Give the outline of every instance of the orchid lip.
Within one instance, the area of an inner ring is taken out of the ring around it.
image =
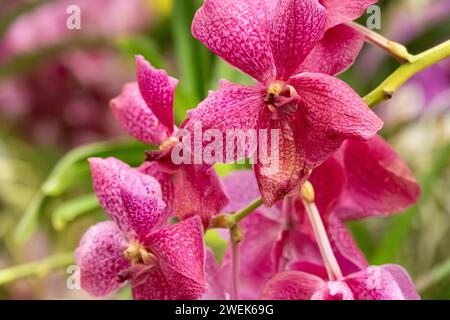
[[[298,98],[298,93],[294,87],[286,83],[281,81],[277,81],[268,86],[266,92],[264,99],[265,104],[266,104],[270,111],[276,113],[280,111],[288,113],[292,112],[296,110],[296,102]]]
[[[168,150],[172,148],[180,142],[179,139],[178,139],[174,137],[169,137],[168,139],[164,141],[160,144],[159,149],[160,151],[164,151]]]
[[[155,264],[156,262],[156,257],[151,253],[146,250],[140,243],[136,242],[133,241],[124,252],[124,256],[133,264],[131,265],[141,264],[150,266]]]

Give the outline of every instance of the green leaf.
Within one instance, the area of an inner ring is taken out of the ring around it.
[[[1,270],[0,271],[0,286],[13,282],[17,280],[25,277],[36,276],[44,276],[54,269],[64,267],[74,263],[73,253],[65,253],[46,258],[42,260],[21,265],[15,266]]]
[[[68,201],[64,203],[55,210],[52,215],[52,223],[53,227],[57,230],[61,230],[65,228],[67,224],[71,222],[77,218],[81,216],[92,212],[101,208],[97,198],[95,194],[89,194]]]
[[[190,0],[174,0],[174,4],[172,17],[172,31],[174,39],[174,43],[179,70],[180,86],[180,90],[184,96],[191,97],[189,105],[180,106],[185,110],[194,106],[205,97],[210,83],[212,55],[203,45],[192,36],[191,31],[191,24],[198,5],[196,1]]]
[[[20,243],[24,243],[34,231],[37,227],[39,222],[39,214],[43,209],[46,204],[48,199],[43,196],[41,192],[38,192],[34,197],[29,205],[25,211],[16,228],[14,234],[14,238],[16,242]]]
[[[143,55],[151,64],[157,68],[162,69],[160,68],[167,69],[167,67],[162,56],[159,54],[160,50],[156,42],[149,37],[139,36],[135,36],[133,37],[122,37],[117,40],[117,45],[120,51],[131,60],[135,61],[134,60],[134,56],[138,54]]]
[[[91,157],[99,157],[104,158],[112,156],[127,162],[131,165],[136,165],[141,163],[144,157],[145,151],[149,149],[149,146],[133,140],[126,139],[121,141],[110,141],[91,144],[80,147],[71,151],[63,157],[55,167],[45,182],[42,187],[42,192],[48,196],[58,196],[62,194],[75,183],[79,182],[79,174],[89,170],[87,159]]]
[[[217,261],[221,261],[228,244],[228,242],[221,237],[217,231],[218,230],[212,229],[210,229],[206,232],[205,237],[205,244],[213,250],[215,256]]]
[[[90,180],[89,167],[87,159],[91,157],[99,157],[103,158],[110,157],[115,157],[133,166],[137,166],[143,162],[145,151],[149,149],[149,146],[137,141],[129,139],[122,139],[85,145],[75,149],[66,154],[57,164],[32,201],[26,210],[19,223],[15,231],[15,240],[20,243],[27,241],[37,227],[39,222],[39,218],[44,209],[44,206],[49,202],[51,198],[60,196],[81,183]]]
[[[423,292],[427,290],[436,284],[441,282],[446,279],[450,277],[450,257],[447,260],[435,267],[430,271],[423,275],[417,278],[416,282],[415,280],[417,291]]]

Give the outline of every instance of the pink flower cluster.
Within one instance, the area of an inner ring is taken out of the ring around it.
[[[81,269],[81,287],[92,295],[103,296],[130,281],[134,299],[225,299],[233,297],[232,276],[239,284],[238,299],[419,299],[418,295],[406,271],[397,265],[370,266],[345,227],[346,221],[400,212],[415,202],[420,192],[417,182],[406,165],[377,133],[383,123],[350,87],[333,76],[352,64],[363,44],[363,37],[346,23],[360,16],[373,0],[206,0],[193,20],[192,33],[215,53],[256,80],[254,87],[223,82],[219,91],[211,93],[188,117],[178,129],[174,124],[173,103],[177,82],[164,71],[155,69],[143,57],[137,56],[137,82],[126,85],[120,95],[111,102],[113,113],[126,131],[138,140],[160,147],[148,152],[146,161],[137,169],[115,159],[90,159],[94,188],[102,206],[113,221],[102,222],[90,228],[83,237],[76,252],[76,260]],[[184,142],[176,136],[180,129],[190,132],[199,120],[205,129],[279,129],[281,133],[279,146],[278,173],[268,171],[269,164],[256,163],[253,170],[241,170],[219,179],[212,166],[202,163],[175,165],[171,157],[172,150]],[[234,259],[230,246],[219,266],[210,250],[205,250],[203,235],[218,215],[239,212],[260,197],[264,204],[238,223],[244,235],[239,245],[238,258]],[[306,182],[314,187],[314,195],[309,200],[320,215],[315,221],[309,218],[309,206],[300,190]],[[329,274],[327,255],[336,260],[338,272]],[[323,242],[331,247],[326,256],[323,252]],[[324,234],[317,233],[317,220],[324,229]],[[238,274],[233,274],[236,260],[240,263]]]

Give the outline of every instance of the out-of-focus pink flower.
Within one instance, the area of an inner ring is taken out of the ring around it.
[[[344,275],[348,275],[364,269],[368,266],[366,259],[353,240],[344,223],[345,221],[400,212],[417,200],[419,193],[419,186],[407,167],[393,150],[379,137],[377,136],[366,142],[350,140],[345,142],[337,154],[315,169],[309,179],[316,191],[316,203],[323,221],[334,253]],[[260,207],[240,223],[245,235],[239,249],[240,255],[240,297],[244,299],[257,299],[265,282],[277,272],[288,270],[302,271],[324,277],[326,276],[316,239],[299,197],[291,197],[270,208]],[[224,184],[231,201],[223,212],[233,212],[242,209],[258,197],[257,185],[254,174],[250,171],[238,171],[224,178]],[[220,286],[224,292],[228,292],[231,270],[231,252],[228,248],[221,267]]]
[[[57,0],[45,4],[30,12],[19,17],[9,28],[7,32],[0,42],[0,61],[4,61],[12,56],[29,52],[73,38],[82,37],[89,37],[96,38],[100,37],[109,38],[114,36],[136,32],[149,25],[150,8],[146,6],[144,1],[136,0],[99,0],[95,1],[85,0]],[[81,15],[81,22],[80,29],[68,29],[67,20],[70,14],[66,10],[71,6],[79,6]]]
[[[401,267],[397,265],[384,265],[379,267],[371,266],[361,271],[349,275],[336,281],[327,281],[313,274],[299,271],[286,271],[278,274],[268,281],[263,290],[262,295],[262,299],[275,300],[419,300],[420,298],[407,272]]]
[[[4,120],[12,123],[19,132],[32,142],[47,145],[56,145],[68,147],[116,135],[119,131],[107,107],[109,99],[119,90],[121,85],[131,78],[129,70],[123,67],[123,59],[107,50],[85,51],[78,50],[49,61],[45,62],[30,73],[16,76],[0,81],[0,111]]]
[[[139,56],[136,58],[137,68],[137,83],[126,84],[121,94],[111,101],[111,107],[116,117],[126,131],[135,138],[146,143],[159,146],[159,150],[148,152],[148,161],[142,165],[140,171],[156,177],[168,191],[165,195],[166,199],[174,208],[175,214],[182,218],[199,215],[207,227],[211,215],[219,212],[228,201],[220,180],[211,166],[191,164],[183,164],[177,165],[173,164],[171,157],[172,148],[180,142],[178,138],[174,137],[177,129],[174,124],[173,111],[173,101],[175,89],[178,80],[169,77],[165,71],[155,69],[143,57]]]
[[[221,57],[258,81],[257,86],[243,86],[223,81],[219,91],[210,93],[209,97],[190,113],[185,128],[192,132],[196,122],[201,122],[203,130],[214,129],[221,130],[225,138],[227,130],[234,129],[249,130],[278,129],[280,133],[279,158],[256,162],[255,169],[259,186],[266,205],[270,206],[290,193],[307,178],[309,170],[325,160],[347,139],[369,139],[382,127],[382,122],[350,87],[338,79],[322,73],[303,72],[302,64],[321,39],[327,22],[326,9],[316,0],[267,1],[265,6],[258,2],[230,0],[223,1],[207,0],[195,16],[192,28],[193,35]],[[275,142],[268,138],[268,151]],[[252,151],[247,149],[246,157]]]
[[[33,143],[69,147],[117,135],[118,129],[108,111],[107,104],[124,83],[132,79],[132,74],[118,53],[113,50],[105,48],[75,49],[68,48],[60,54],[54,55],[34,66],[31,70],[5,78],[0,81],[0,112],[3,121],[7,121],[11,126]],[[80,0],[71,1],[59,0],[46,3],[22,15],[12,23],[0,41],[0,63],[8,64],[18,55],[32,53],[73,39],[100,38],[105,39],[136,32],[150,25],[153,20],[151,11],[141,0],[102,0],[98,1]],[[67,8],[74,5],[81,9],[81,29],[69,30],[65,24],[69,16]],[[1,14],[6,14],[15,7],[26,1],[16,1],[12,3],[0,4]]]
[[[76,252],[76,261],[81,270],[81,285],[84,290],[95,296],[103,296],[120,287],[127,281],[131,282],[133,297],[137,299],[195,299],[201,297],[207,288],[204,270],[205,253],[202,222],[197,216],[167,227],[163,213],[166,205],[161,198],[161,188],[155,179],[130,168],[125,164],[113,158],[105,159],[90,159],[95,191],[103,208],[114,221],[101,222],[90,228],[82,238]]]
[[[399,125],[425,117],[430,116],[437,116],[450,110],[450,60],[448,59],[430,67],[414,76],[398,90],[391,100],[382,103],[376,110],[379,115],[385,120],[387,128],[394,128]]]

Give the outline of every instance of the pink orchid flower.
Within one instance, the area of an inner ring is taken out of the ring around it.
[[[327,281],[315,275],[299,271],[288,271],[282,272],[276,275],[266,283],[262,293],[262,299],[275,300],[419,300],[420,298],[407,272],[401,266],[389,264],[377,267],[371,266],[364,270],[354,273],[336,281]]]
[[[223,81],[219,91],[210,93],[209,97],[190,113],[185,128],[192,132],[196,122],[201,122],[203,130],[216,129],[224,133],[229,129],[250,130],[278,130],[280,134],[279,157],[265,161],[256,161],[255,170],[260,190],[266,205],[270,206],[290,193],[306,180],[310,170],[328,158],[347,139],[369,139],[382,127],[382,122],[347,84],[338,79],[322,73],[304,72],[301,65],[322,38],[327,20],[326,10],[315,0],[271,0],[263,3],[244,0],[206,0],[195,16],[192,27],[193,35],[215,53],[237,68],[253,77],[258,83],[253,86],[243,86]],[[269,138],[268,147],[276,142]],[[251,156],[251,150],[244,156]]]
[[[323,73],[331,75],[334,75],[344,71],[353,64],[356,58],[361,50],[364,43],[364,35],[347,24],[347,23],[360,17],[369,6],[378,2],[378,0],[317,0],[326,10],[327,19],[325,27],[325,32],[322,39],[318,43],[302,64],[299,70],[303,71]]]
[[[420,192],[417,182],[406,165],[381,137],[377,136],[367,141],[347,140],[334,156],[315,169],[309,179],[315,188],[317,205],[327,232],[335,256],[344,275],[355,273],[368,267],[368,263],[343,223],[348,220],[356,220],[371,216],[382,216],[402,211],[416,201]],[[240,245],[240,299],[257,299],[265,282],[277,272],[287,270],[301,271],[327,277],[316,239],[299,197],[291,197],[270,208],[260,207],[240,223],[245,235]],[[236,171],[223,179],[230,201],[224,212],[235,212],[245,207],[259,196],[256,179],[253,173],[249,171]],[[230,283],[231,267],[231,250],[228,248],[220,269],[221,278],[220,283],[221,288],[228,288]]]
[[[76,251],[76,260],[81,272],[81,288],[95,296],[103,296],[120,287],[127,281],[131,282],[133,297],[137,299],[196,299],[202,296],[207,287],[204,271],[205,251],[203,239],[203,227],[199,217],[193,217],[169,226],[165,226],[166,220],[162,218],[165,205],[161,198],[161,188],[155,179],[145,174],[140,173],[114,158],[102,159],[90,159],[94,182],[94,188],[101,204],[107,213],[114,221],[101,222],[93,226],[84,234]]]
[[[175,137],[177,129],[174,124],[173,107],[174,93],[178,80],[169,77],[165,71],[155,69],[141,56],[136,56],[137,70],[137,83],[130,83],[124,86],[122,93],[116,98],[111,101],[111,107],[116,117],[124,129],[133,137],[147,144],[160,146],[158,151],[148,151],[148,162],[144,163],[140,169],[144,173],[150,174],[160,181],[163,188],[164,199],[179,217],[184,218],[200,214],[205,225],[208,225],[210,217],[221,210],[228,200],[222,188],[220,180],[211,166],[190,164],[174,165],[171,159],[171,149],[181,141]]]

